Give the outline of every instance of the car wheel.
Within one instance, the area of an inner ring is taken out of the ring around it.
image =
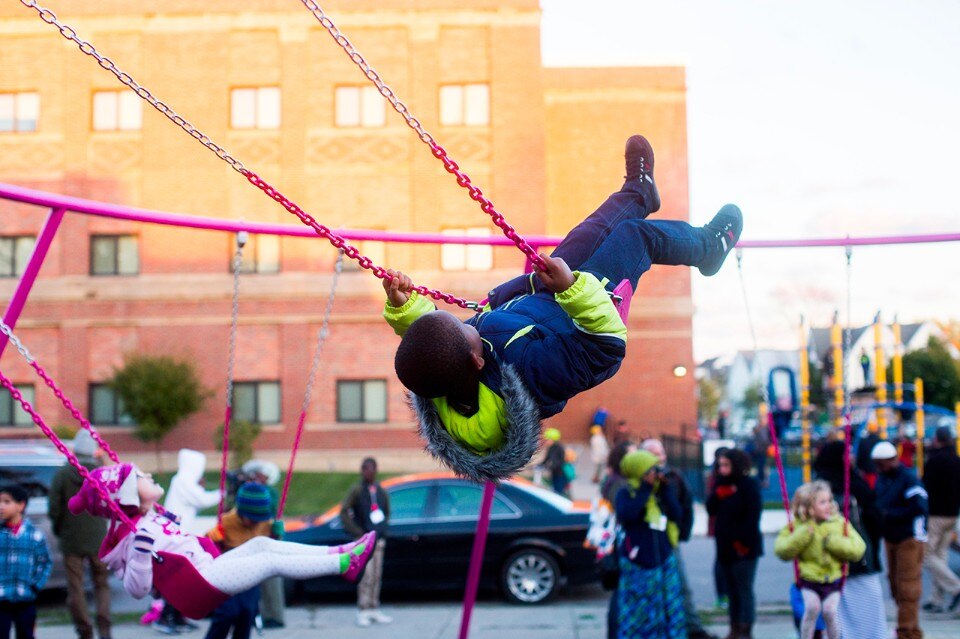
[[[513,603],[534,604],[545,602],[555,595],[559,588],[560,578],[560,569],[556,560],[550,553],[534,548],[526,548],[511,555],[504,564],[501,573],[501,587],[507,599]]]

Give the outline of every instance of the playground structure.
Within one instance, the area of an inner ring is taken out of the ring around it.
[[[245,166],[133,80],[129,74],[119,71],[111,61],[98,53],[89,42],[81,40],[74,30],[58,22],[55,15],[31,2],[23,2],[26,6],[35,9],[43,20],[60,28],[61,34],[76,44],[84,54],[94,57],[98,63],[181,128],[197,140],[269,197],[277,202],[312,230],[307,232],[324,238],[377,277],[383,278],[386,271],[345,241],[349,239],[375,239],[385,241],[436,241],[462,244],[491,242],[485,239],[444,237],[439,240],[435,237],[428,239],[389,233],[368,235],[362,232],[350,236],[346,233],[337,233],[319,223],[296,204]],[[361,68],[378,89],[443,164],[445,169],[456,177],[457,182],[504,233],[506,243],[515,245],[527,258],[529,265],[539,266],[541,262],[536,248],[556,243],[552,238],[522,238],[505,220],[493,205],[448,156],[383,82],[322,12],[314,2],[304,2],[334,39]],[[98,205],[36,193],[14,187],[3,187],[4,196],[17,201],[51,207],[52,211],[39,237],[27,269],[5,314],[5,322],[10,330],[14,327],[51,242],[66,211],[105,215],[105,209]],[[921,241],[956,241],[960,236],[927,236],[774,242],[742,242],[741,247],[846,246],[849,264],[850,247],[857,245],[909,243]],[[487,527],[494,486],[488,482],[485,489],[467,592],[461,637],[466,636],[476,583],[476,577]],[[161,214],[156,219],[148,220],[145,212],[119,208],[115,213],[128,219],[146,222],[151,221],[167,224],[182,224],[199,228],[216,228]],[[845,438],[849,445],[851,437],[848,405],[841,376],[835,386],[838,425],[847,429]],[[417,290],[435,299],[473,310],[478,310],[477,304],[421,285]],[[218,221],[218,230],[269,233],[287,233],[270,225],[238,225]],[[919,435],[922,440],[923,408],[921,384],[915,390]],[[886,410],[886,385],[884,376],[882,395],[878,394],[877,406]],[[809,438],[807,434],[805,460],[809,459]],[[801,392],[801,408],[805,399]],[[9,382],[5,385],[14,394]],[[229,403],[226,417],[229,424]],[[845,411],[847,415],[845,422],[842,416]],[[843,376],[838,369],[834,374]],[[902,393],[902,378],[899,385]],[[36,421],[39,417],[31,413]],[[777,454],[778,466],[781,460]]]

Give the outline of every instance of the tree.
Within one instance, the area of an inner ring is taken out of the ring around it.
[[[128,355],[122,369],[116,369],[109,385],[118,395],[124,406],[124,410],[136,424],[134,434],[141,441],[154,443],[158,471],[160,468],[160,444],[166,435],[185,418],[199,410],[210,393],[202,387],[192,365],[188,362],[165,356]]]
[[[263,425],[243,420],[231,422],[229,434],[228,449],[231,456],[229,467],[237,469],[253,457],[253,444],[261,432]],[[223,448],[223,438],[224,426],[220,424],[214,434],[214,445],[216,449],[222,452]]]
[[[762,383],[758,381],[746,388],[739,404],[749,416],[759,417],[759,405],[763,400]]]
[[[719,385],[714,380],[706,378],[702,378],[697,381],[698,411],[698,417],[701,422],[710,423],[716,417],[722,393]]]
[[[952,409],[960,398],[960,372],[957,361],[953,359],[942,343],[932,336],[926,348],[907,353],[903,359],[904,383],[912,383],[916,377],[922,378],[924,385],[924,403]]]

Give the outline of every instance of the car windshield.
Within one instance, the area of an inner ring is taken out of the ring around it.
[[[538,498],[548,503],[562,512],[567,513],[575,509],[573,502],[569,499],[551,491],[531,483],[515,483],[518,488],[534,495]]]
[[[53,477],[60,466],[9,465],[0,467],[0,484],[16,483],[24,487],[27,491],[30,497],[47,497]]]

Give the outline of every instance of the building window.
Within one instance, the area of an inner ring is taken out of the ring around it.
[[[115,390],[107,384],[101,383],[94,383],[89,385],[89,413],[91,422],[98,425],[121,425],[126,426],[133,425],[134,421],[126,412],[122,400]]]
[[[489,88],[488,84],[463,84],[440,86],[440,125],[482,126],[490,124],[490,109]]]
[[[337,422],[387,422],[387,387],[386,380],[380,379],[371,379],[367,380],[337,380]]]
[[[372,261],[374,265],[383,266],[386,264],[386,243],[382,241],[363,240],[349,242],[357,248],[361,255],[368,257]],[[357,260],[344,256],[343,267],[343,271],[357,271],[362,270]]]
[[[233,420],[264,424],[275,424],[281,421],[281,400],[280,383],[276,381],[256,381],[254,382],[238,382],[233,384],[232,411]]]
[[[0,238],[0,277],[18,277],[22,275],[31,256],[36,240],[35,236],[6,236]]]
[[[126,131],[142,129],[142,102],[136,93],[129,90],[124,90],[112,91],[98,91],[93,93],[93,130],[98,131]]]
[[[281,93],[279,87],[260,87],[256,88],[245,88],[231,89],[231,127],[235,129],[279,129],[281,122]]]
[[[241,273],[247,274],[260,273],[278,273],[280,269],[280,237],[275,235],[250,235],[246,244],[243,249],[241,265]],[[231,243],[230,272],[233,268],[233,258],[236,248],[236,240]]]
[[[361,87],[337,87],[335,91],[335,124],[339,127],[385,127],[386,119],[385,101],[377,88],[369,86]]]
[[[135,275],[139,273],[139,261],[137,237],[132,235],[96,235],[91,237],[90,262],[90,275]]]
[[[20,92],[18,93],[0,93],[0,132],[32,132],[37,130],[40,107],[40,97],[38,92]]]
[[[441,269],[447,270],[487,271],[493,268],[493,249],[491,245],[481,244],[442,244],[441,249]],[[490,229],[483,227],[474,227],[470,228],[449,228],[442,231],[443,235],[478,237],[490,237]]]
[[[19,402],[15,400],[6,388],[0,388],[0,426],[29,427],[33,425],[32,417],[23,409]],[[14,386],[21,394],[24,400],[33,405],[34,401],[34,386],[31,384],[14,384]]]

